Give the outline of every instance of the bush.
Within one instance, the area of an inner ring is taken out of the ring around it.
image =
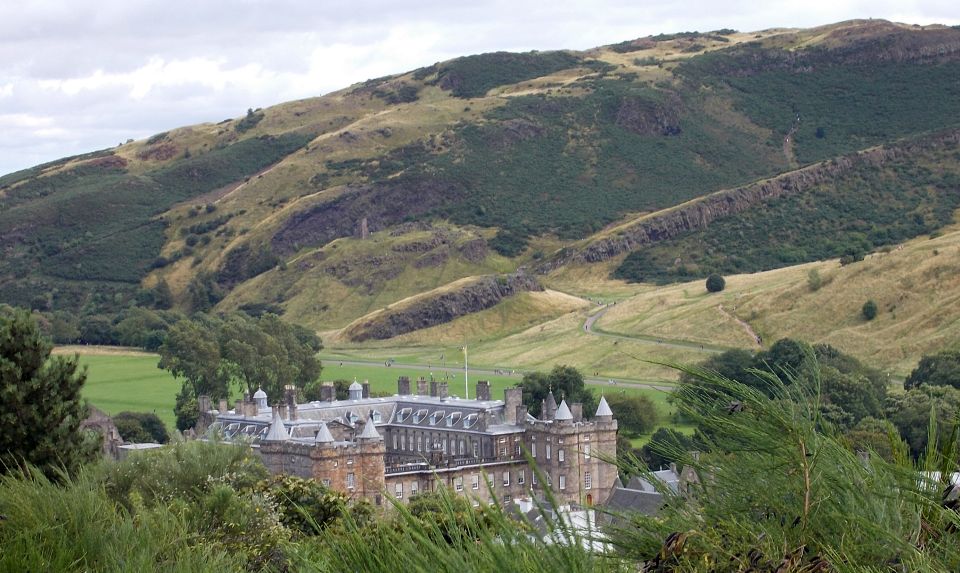
[[[722,291],[725,287],[725,279],[721,276],[717,274],[712,274],[707,277],[706,284],[706,288],[709,292],[713,293]]]
[[[169,436],[166,428],[157,415],[152,413],[124,411],[114,415],[112,419],[124,441],[135,443],[143,443],[154,442],[163,444],[168,442]]]
[[[811,269],[808,273],[807,279],[807,283],[809,288],[812,292],[818,291],[823,285],[823,280],[819,273],[817,269]]]
[[[867,300],[864,304],[862,308],[862,314],[865,319],[869,321],[872,320],[876,317],[878,310],[876,303],[872,300]]]

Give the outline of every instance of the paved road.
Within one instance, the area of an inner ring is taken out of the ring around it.
[[[658,384],[622,378],[613,378],[584,376],[585,384],[608,386],[612,388],[623,386],[658,390],[669,392],[675,388],[671,385]],[[515,378],[518,382],[522,377],[522,372],[518,370],[512,375],[508,373],[514,370],[507,368],[494,369],[490,368],[474,368],[469,369],[470,379],[478,380],[485,376],[504,376],[510,378]],[[463,368],[453,366],[443,367],[433,364],[424,364],[393,362],[392,368],[405,368],[429,370],[433,372],[446,372],[456,374],[463,372]],[[388,370],[382,361],[371,361],[352,359],[341,359],[333,357],[321,357],[326,363],[326,368],[331,368],[333,364],[342,364],[352,366],[378,367]]]

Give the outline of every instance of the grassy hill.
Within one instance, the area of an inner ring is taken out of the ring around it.
[[[548,288],[584,298],[610,300],[660,292],[610,279],[610,275],[662,284],[702,276],[709,271],[744,274],[896,244],[944,227],[956,208],[958,133],[960,118],[960,29],[853,20],[810,30],[663,34],[583,51],[479,54],[366,82],[323,96],[240,113],[237,118],[175,129],[119,147],[65,159],[0,177],[0,299],[56,315],[112,317],[131,304],[193,310],[269,310],[343,341],[341,328],[423,293],[439,292],[468,277],[537,271]],[[576,324],[574,300],[526,293],[484,310],[399,336],[397,343],[444,342],[459,336],[485,340],[477,352],[483,360],[544,364],[567,356],[589,370],[631,367]],[[700,342],[712,329],[690,327],[668,337]],[[698,353],[680,345],[658,356],[682,359]],[[737,345],[735,335],[717,332],[710,342]],[[666,375],[657,366],[642,367],[653,378]],[[615,318],[619,307],[598,321],[599,328]]]

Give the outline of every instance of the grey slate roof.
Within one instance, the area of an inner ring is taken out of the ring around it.
[[[612,416],[613,414],[604,396],[602,396],[595,415],[598,416]]]
[[[333,443],[334,439],[328,427],[327,426],[326,422],[321,421],[319,430],[315,438],[315,443]]]
[[[664,502],[663,497],[660,493],[624,488],[615,488],[606,503],[606,507],[613,512],[638,512],[644,515],[651,516],[656,515],[660,508]]]
[[[361,433],[358,437],[361,439],[382,439],[382,437],[377,430],[371,416],[364,425],[364,427]]]
[[[554,416],[554,420],[559,421],[571,421],[573,418],[572,414],[565,400],[562,400]]]
[[[279,412],[275,412],[268,433],[264,439],[270,441],[281,441],[288,440],[289,436],[282,419],[279,414]]]

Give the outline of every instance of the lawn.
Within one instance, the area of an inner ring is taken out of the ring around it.
[[[147,354],[80,354],[80,362],[88,369],[88,378],[82,394],[95,406],[111,415],[124,411],[155,412],[171,430],[174,426],[173,404],[180,385],[168,372],[157,368],[158,356]],[[414,384],[421,375],[430,380],[431,370],[427,368],[345,364],[341,367],[338,361],[326,360],[321,377],[325,380],[345,379],[362,381],[369,380],[372,392],[396,393],[398,376],[408,376]],[[592,385],[593,392],[639,394],[647,396],[653,401],[661,415],[661,425],[683,429],[671,423],[670,416],[672,409],[667,401],[668,392],[620,384],[616,386]],[[491,396],[495,399],[502,398],[503,389],[516,384],[521,380],[521,376],[501,376],[479,375],[471,373],[469,377],[470,397],[474,396],[476,380],[487,379],[491,384]],[[463,397],[464,377],[462,371],[448,374],[449,394]],[[650,436],[643,436],[634,440],[638,448]],[[443,380],[442,373],[437,371],[432,373],[437,380]]]
[[[152,412],[158,415],[171,430],[175,421],[173,410],[176,395],[179,390],[179,384],[169,372],[156,368],[159,357],[154,355],[86,355],[80,354],[80,363],[87,367],[88,377],[82,394],[96,407],[112,415],[122,411]]]

